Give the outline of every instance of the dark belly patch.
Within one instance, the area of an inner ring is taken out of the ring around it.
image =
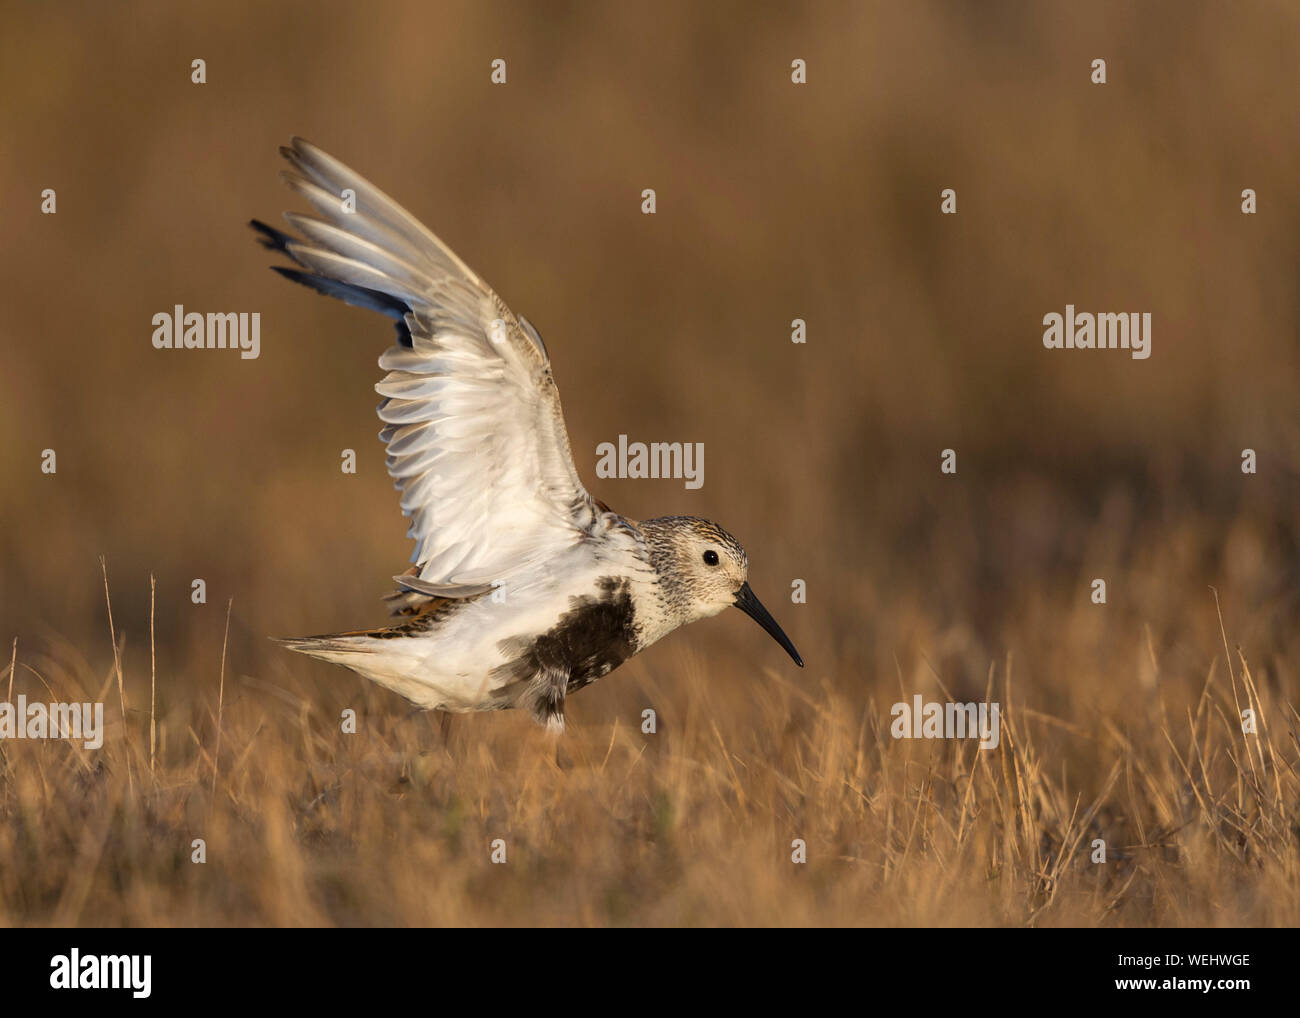
[[[541,674],[567,676],[566,693],[572,692],[607,674],[636,652],[636,639],[633,604],[628,580],[604,576],[597,582],[597,594],[571,598],[571,608],[560,617],[552,628],[532,640],[517,638],[501,642],[500,650],[513,659],[496,670],[510,681],[499,693],[517,695],[522,686]]]

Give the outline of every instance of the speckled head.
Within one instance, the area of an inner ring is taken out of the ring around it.
[[[735,538],[713,522],[699,517],[671,516],[644,521],[641,527],[669,609],[678,615],[683,624],[716,615],[728,607],[738,607],[762,626],[787,652],[800,667],[804,665],[795,647],[753,593],[747,581],[748,561],[744,549]]]

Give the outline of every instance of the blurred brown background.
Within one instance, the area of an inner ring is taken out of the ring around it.
[[[10,7],[0,44],[5,240],[1,253],[0,635],[33,654],[86,654],[99,674],[111,656],[97,556],[106,555],[131,683],[143,681],[149,573],[157,574],[160,698],[213,682],[223,615],[232,597],[231,673],[294,676],[309,689],[361,680],[278,652],[263,637],[369,626],[410,550],[376,436],[375,359],[391,340],[388,322],[281,281],[244,223],[297,206],[278,179],[277,145],[299,133],[354,166],[426,222],[544,334],[554,360],[579,470],[593,493],[634,518],[688,511],[718,519],[749,547],[754,584],[810,662],[806,680],[886,697],[921,655],[963,692],[981,688],[990,662],[1016,653],[1030,702],[1052,696],[1034,640],[1048,646],[1095,576],[1112,577],[1108,627],[1079,635],[1083,684],[1141,644],[1199,677],[1220,641],[1205,583],[1219,586],[1233,636],[1267,658],[1267,681],[1294,684],[1300,424],[1297,420],[1300,12],[1293,3],[396,4],[53,4]],[[602,721],[633,708],[646,675],[673,673],[678,653],[740,660],[728,677],[740,702],[759,668],[789,664],[750,622],[734,614],[656,648],[577,700],[575,717]],[[188,310],[262,312],[262,356],[153,350],[150,317],[179,303]],[[1151,311],[1153,354],[1043,350],[1041,317],[1069,303],[1084,311]],[[704,442],[706,482],[597,480],[594,447],[623,433],[634,440]],[[958,477],[939,475],[942,448],[958,450]],[[189,604],[191,578],[207,579],[209,605]],[[938,214],[943,187],[957,190],[959,215]],[[788,603],[792,578],[808,580],[809,604]],[[1258,450],[1260,474],[1240,474],[1242,448]],[[58,214],[39,214],[41,189],[57,189]],[[344,447],[359,451],[359,474],[339,473]],[[1256,189],[1260,214],[1241,215],[1240,191]],[[657,190],[658,215],[640,215],[640,191]],[[1109,84],[1090,84],[1090,61],[1107,60]],[[808,321],[807,346],[789,342],[794,317]],[[807,60],[808,85],[790,84],[793,58]],[[39,472],[44,448],[58,451],[57,476]],[[504,88],[488,80],[495,57],[509,64]],[[190,83],[192,59],[207,61],[207,84]]]

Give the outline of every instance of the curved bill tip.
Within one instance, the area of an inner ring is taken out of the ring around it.
[[[733,604],[754,620],[770,635],[776,640],[800,668],[805,664],[793,644],[754,594],[746,581],[737,593]]]

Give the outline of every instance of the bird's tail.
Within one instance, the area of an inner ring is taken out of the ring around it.
[[[420,656],[411,645],[424,641],[390,639],[396,630],[389,629],[330,634],[297,638],[272,638],[287,649],[342,666],[401,695],[422,708],[464,709],[448,705],[449,696],[427,674],[427,659]]]
[[[373,634],[366,632],[327,634],[295,638],[272,637],[273,641],[293,651],[336,663],[350,664],[352,659],[373,654],[375,648],[366,645],[374,640]]]

